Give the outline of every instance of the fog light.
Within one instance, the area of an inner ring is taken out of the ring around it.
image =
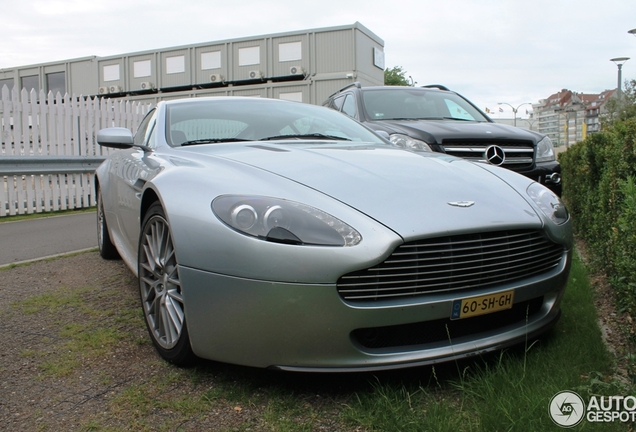
[[[553,173],[547,176],[546,177],[546,184],[553,184],[557,185],[561,183],[561,177],[559,173]]]

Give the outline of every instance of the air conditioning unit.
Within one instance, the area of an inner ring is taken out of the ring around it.
[[[122,92],[122,88],[119,86],[113,85],[108,88],[110,94],[111,93],[120,93]]]
[[[249,72],[249,78],[252,79],[262,79],[263,77],[263,75],[261,71],[256,71],[254,70]]]
[[[140,88],[143,90],[154,90],[155,88],[154,84],[150,82],[143,82],[140,84]]]
[[[219,83],[224,82],[224,79],[222,75],[218,74],[211,74],[209,78],[209,81],[213,83]]]
[[[98,94],[103,95],[109,93],[109,91],[108,87],[100,87],[98,93]]]
[[[291,66],[290,69],[290,75],[305,75],[305,70],[300,66]]]

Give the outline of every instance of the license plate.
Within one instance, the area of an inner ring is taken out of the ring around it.
[[[512,308],[514,297],[514,291],[505,291],[500,293],[462,299],[453,300],[452,308],[451,319],[460,319],[487,314]]]

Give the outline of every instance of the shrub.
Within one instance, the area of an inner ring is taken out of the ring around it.
[[[590,136],[584,141],[576,144],[560,156],[563,176],[563,197],[572,213],[576,234],[588,244],[594,264],[607,272],[623,309],[632,313],[636,311],[636,117],[623,121],[617,121],[607,130]]]

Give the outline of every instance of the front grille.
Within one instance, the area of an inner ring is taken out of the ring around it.
[[[487,161],[484,155],[487,148],[492,145],[499,146],[505,153],[505,162],[500,166],[516,171],[520,171],[532,168],[534,161],[534,144],[530,141],[506,140],[474,140],[446,139],[442,141],[442,147],[446,153],[457,157],[474,160]]]
[[[444,342],[452,343],[460,338],[500,329],[506,326],[530,321],[540,310],[543,303],[543,296],[531,300],[515,304],[512,309],[481,316],[458,320],[442,319],[408,324],[380,327],[356,329],[351,334],[352,338],[362,346],[369,349],[376,349],[401,346],[405,347]]]
[[[337,289],[342,298],[349,301],[371,301],[394,298],[418,296],[434,293],[491,287],[499,284],[517,281],[548,272],[560,264],[565,247],[548,240],[540,230],[509,230],[442,237],[409,242],[400,246],[383,262],[373,267],[344,275],[337,281]]]

